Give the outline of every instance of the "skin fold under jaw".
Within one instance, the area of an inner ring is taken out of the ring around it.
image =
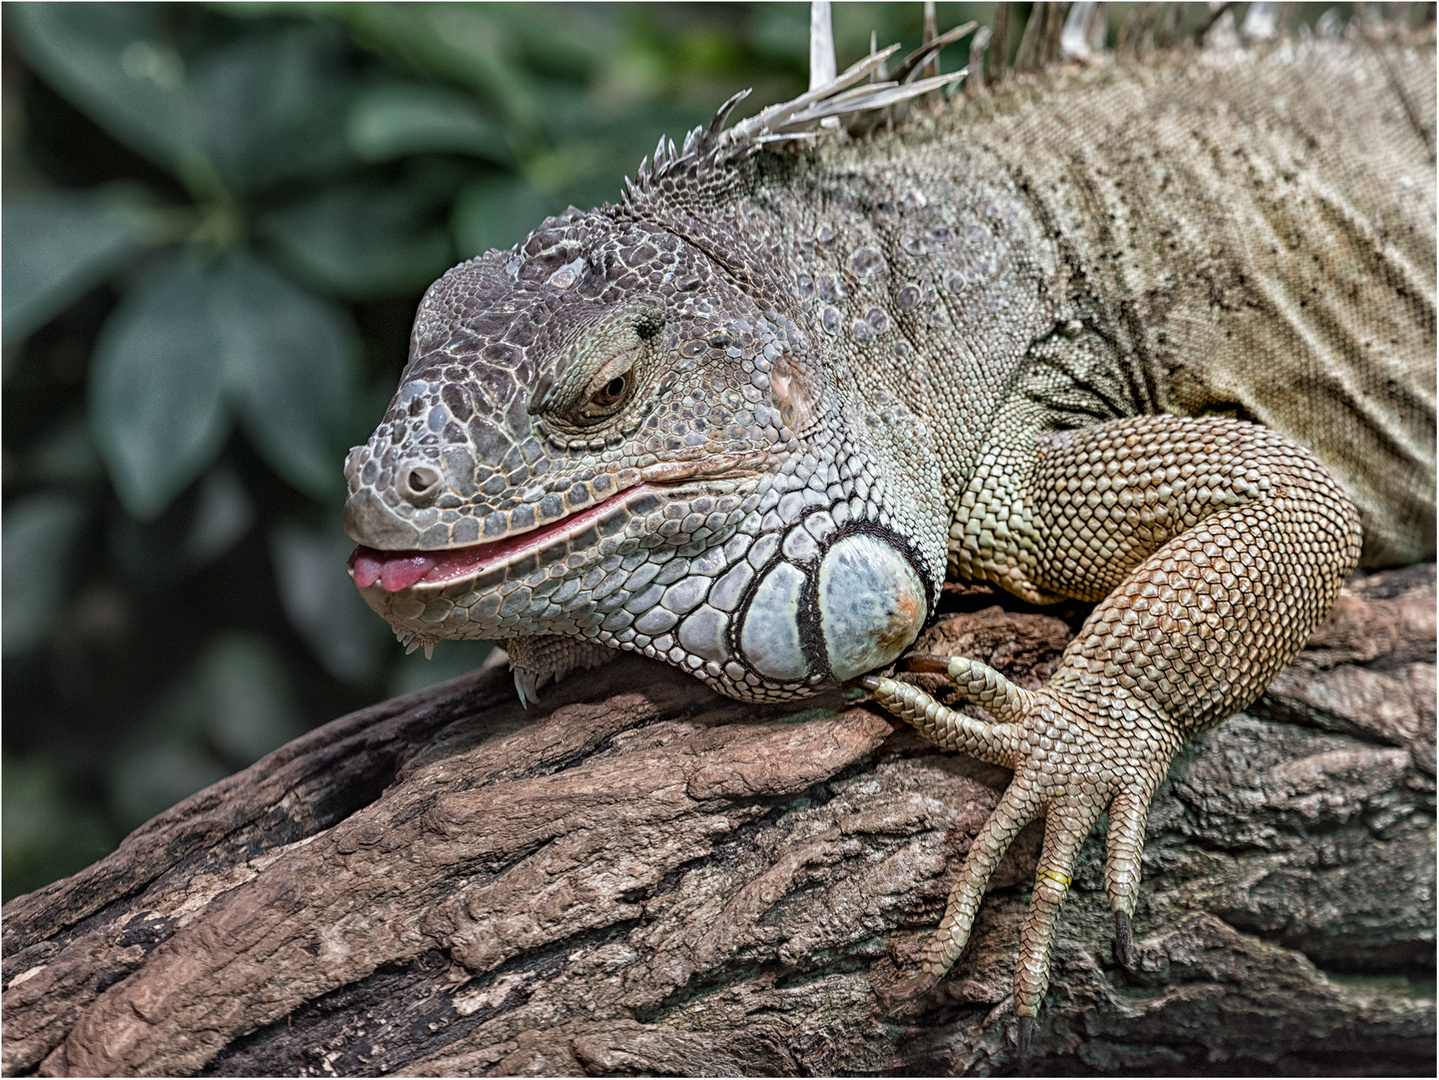
[[[935,90],[952,75],[897,87],[883,80],[884,50],[818,89],[723,130],[733,99],[678,149],[663,140],[618,204],[549,218],[512,250],[489,252],[446,273],[421,301],[401,386],[373,437],[346,460],[350,571],[364,598],[412,648],[455,637],[505,642],[521,694],[616,649],[655,657],[747,702],[799,699],[850,680],[942,745],[1015,770],[1014,780],[970,850],[919,973],[888,993],[899,1000],[924,993],[960,958],[990,875],[1019,829],[1044,816],[1045,838],[1014,979],[1018,1034],[1027,1041],[1047,987],[1051,947],[1080,846],[1102,813],[1109,819],[1105,874],[1121,963],[1136,962],[1132,930],[1148,804],[1182,743],[1253,701],[1305,643],[1355,566],[1433,558],[1434,161],[1407,121],[1416,100],[1433,115],[1433,49],[1385,54],[1348,42],[1312,42],[1293,55],[1183,54],[1153,66],[1096,65],[992,89],[971,104],[926,106],[885,132],[873,111]],[[1070,596],[1097,603],[1048,685],[1026,690],[967,658],[920,659],[993,720],[945,708],[905,681],[871,674],[899,659],[934,613],[945,574],[993,582],[1034,603]],[[853,137],[821,124],[854,114]],[[1339,226],[1328,219],[1338,191],[1348,200]]]

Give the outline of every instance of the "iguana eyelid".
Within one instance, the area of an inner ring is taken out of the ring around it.
[[[575,409],[582,421],[593,421],[610,418],[620,412],[633,398],[636,382],[634,371],[638,350],[629,350],[614,357],[599,369],[591,379],[585,396],[577,405]],[[623,387],[613,402],[607,403],[596,401],[615,380],[623,380]]]
[[[602,366],[590,380],[588,392],[591,397],[616,378],[629,378],[636,364],[639,349],[625,351],[613,357]]]
[[[618,413],[623,406],[600,416],[586,411],[594,396],[614,378],[625,375],[630,383],[626,401],[632,398],[637,376],[635,370],[646,351],[646,343],[632,327],[606,320],[582,331],[569,347],[568,359],[553,382],[530,405],[528,412],[539,417],[542,423],[589,428],[597,421]]]
[[[605,362],[588,380],[583,391],[565,410],[566,417],[579,424],[591,424],[617,415],[633,399],[637,381],[635,369],[642,350],[638,347],[624,349]],[[595,399],[616,379],[625,379],[625,388],[614,403],[607,405],[596,403]]]

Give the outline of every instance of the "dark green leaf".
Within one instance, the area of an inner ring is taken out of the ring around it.
[[[456,204],[454,226],[458,251],[461,258],[469,259],[493,248],[508,248],[537,226],[555,208],[552,199],[520,177],[504,176],[477,181],[462,193]]]
[[[249,634],[232,633],[220,636],[208,646],[195,671],[205,718],[205,730],[212,744],[237,765],[248,765],[304,731],[283,664],[264,640]]]
[[[342,166],[350,160],[343,134],[343,120],[354,85],[342,62],[343,38],[332,26],[289,27],[260,36],[241,38],[207,53],[180,50],[168,28],[163,5],[139,4],[16,4],[14,21],[25,56],[54,86],[115,137],[175,173],[199,193],[214,194],[217,185],[237,190],[258,188]]]
[[[456,153],[470,155],[506,165],[512,156],[503,126],[480,111],[469,97],[441,87],[396,82],[378,86],[360,95],[351,106],[346,128],[351,150],[364,161],[379,162],[418,153]]]
[[[3,799],[3,865],[0,869],[5,901],[78,871],[111,850],[117,838],[96,812],[76,805],[55,761],[40,753],[17,759],[7,755],[3,760],[3,777],[0,782]]]
[[[419,197],[404,189],[385,189],[372,185],[357,185],[331,190],[266,217],[261,227],[284,261],[306,279],[327,290],[346,297],[361,298],[418,292],[452,264],[453,251],[449,238],[440,229],[424,221]]]
[[[193,568],[203,567],[218,558],[233,547],[249,529],[255,518],[255,506],[232,468],[222,464],[207,472],[200,484],[192,522],[183,546],[184,560]]]
[[[7,13],[7,28],[14,28],[23,55],[53,86],[119,140],[167,168],[178,170],[202,151],[191,125],[186,98],[189,74],[184,59],[167,39],[162,24],[165,5],[118,3],[73,4],[53,3],[14,4]]]
[[[202,472],[222,446],[228,426],[223,394],[225,380],[220,345],[209,306],[205,271],[188,259],[178,258],[163,262],[139,282],[108,321],[96,346],[89,398],[91,429],[120,496],[129,512],[142,521],[156,517],[182,489]]]
[[[477,91],[493,102],[507,122],[529,128],[537,122],[533,79],[519,61],[517,43],[507,29],[504,10],[488,5],[448,4],[352,4],[336,11],[352,24],[362,42],[425,74]]]
[[[398,649],[385,622],[365,604],[346,571],[346,561],[355,543],[341,530],[337,513],[330,528],[317,534],[294,524],[279,526],[272,536],[272,554],[285,612],[327,670],[338,679],[357,685],[373,685],[382,668],[387,643]]]
[[[69,560],[87,514],[78,498],[55,494],[30,496],[7,506],[3,521],[3,542],[0,553],[3,557],[3,619],[3,651],[8,657],[40,643],[65,611],[65,587],[69,573]]]
[[[6,202],[3,213],[3,335],[7,345],[21,340],[123,264],[139,247],[143,236],[137,216],[91,194],[57,194]]]
[[[349,417],[358,368],[358,337],[348,314],[303,290],[254,257],[240,253],[217,266],[210,285],[210,305],[229,390],[246,433],[263,456],[279,474],[302,491],[322,499],[338,494],[342,487],[343,436]]]
[[[192,105],[195,127],[202,132],[208,158],[228,188],[257,189],[295,178],[332,171],[351,160],[342,130],[354,79],[338,64],[339,37],[326,27],[294,28],[257,39],[245,39],[196,60]]]
[[[98,455],[82,410],[77,410],[66,414],[49,435],[39,442],[26,458],[22,476],[27,483],[44,486],[51,490],[81,492],[103,476],[105,468]]]

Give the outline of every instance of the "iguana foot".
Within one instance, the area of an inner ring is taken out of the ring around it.
[[[962,658],[915,657],[908,666],[922,670],[943,670],[963,698],[988,710],[999,722],[983,721],[942,705],[917,687],[893,679],[868,676],[860,680],[876,701],[941,745],[1014,770],[1014,778],[973,843],[950,896],[945,915],[921,962],[922,973],[886,995],[897,999],[900,988],[922,993],[946,973],[965,947],[988,880],[1017,833],[1036,817],[1046,816],[1045,838],[1015,973],[1015,1006],[1022,1040],[1026,1040],[1048,985],[1051,951],[1060,910],[1071,883],[1078,851],[1100,814],[1109,811],[1109,830],[1104,882],[1116,917],[1118,954],[1127,965],[1134,961],[1129,925],[1139,882],[1141,852],[1148,804],[1181,741],[1169,723],[1150,706],[1121,692],[1096,699],[1052,683],[1041,690],[1024,690],[984,663]]]
[[[539,698],[539,689],[549,681],[557,682],[571,671],[591,668],[608,661],[620,654],[601,643],[559,635],[544,635],[509,639],[500,643],[508,653],[517,694],[523,707]]]

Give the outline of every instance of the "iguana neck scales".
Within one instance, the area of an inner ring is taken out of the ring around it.
[[[422,301],[401,386],[377,433],[347,459],[353,576],[367,599],[412,644],[459,636],[507,641],[522,693],[550,674],[625,648],[666,661],[746,700],[798,698],[860,675],[879,701],[949,745],[1016,769],[1015,780],[970,855],[914,992],[924,989],[958,957],[989,873],[1020,826],[1047,812],[1045,848],[1016,981],[1016,1011],[1032,1018],[1047,982],[1049,943],[1078,847],[1101,812],[1111,814],[1106,882],[1126,944],[1148,802],[1178,746],[1254,699],[1326,614],[1361,553],[1372,566],[1434,557],[1434,47],[1323,40],[1265,51],[1189,51],[1151,65],[1107,63],[1025,79],[915,114],[892,130],[850,135],[820,126],[940,85],[854,87],[887,53],[800,98],[722,131],[724,113],[677,149],[663,141],[619,204],[550,218],[511,251],[492,251],[447,273]],[[966,698],[991,710],[998,724],[952,712],[896,680],[864,675],[897,659],[933,612],[945,574],[989,580],[1035,602],[1070,596],[1099,602],[1047,687],[1027,692],[965,659],[943,664]]]

